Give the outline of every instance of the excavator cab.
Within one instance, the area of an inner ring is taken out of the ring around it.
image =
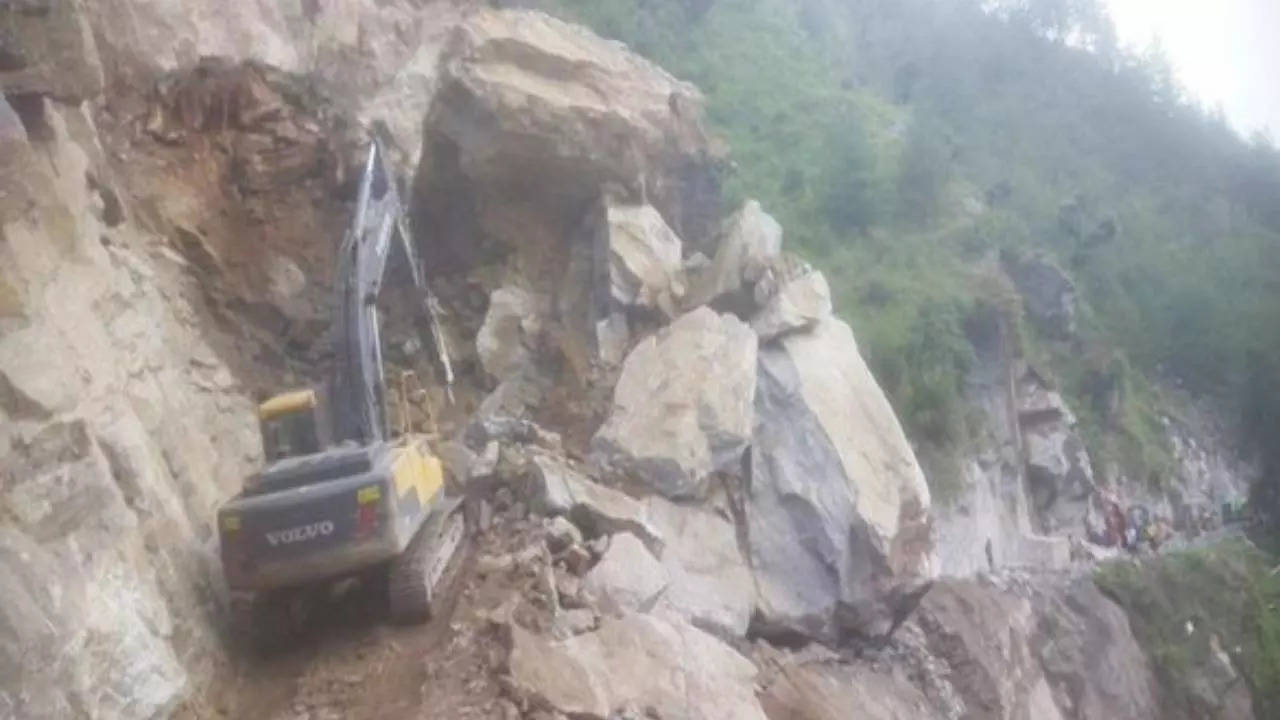
[[[268,464],[284,458],[318,453],[324,446],[320,430],[322,426],[321,414],[316,391],[307,389],[280,394],[260,404],[258,413],[264,456]]]

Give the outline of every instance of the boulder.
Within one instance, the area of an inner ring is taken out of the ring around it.
[[[831,314],[832,304],[829,286],[822,272],[813,270],[783,284],[751,319],[750,324],[762,342],[766,342],[785,333],[811,328],[824,318]]]
[[[630,533],[619,533],[611,538],[610,546],[597,565],[588,572],[583,581],[583,588],[600,602],[600,611],[607,613],[619,613],[625,611],[647,611],[655,606],[670,582],[668,574],[662,563],[655,559],[640,540]]]
[[[754,284],[781,252],[783,230],[777,221],[765,212],[757,201],[749,200],[736,212],[723,222],[715,238],[712,259],[709,266],[698,275],[698,281],[690,299],[690,307],[715,302],[742,313],[748,305]]]
[[[617,306],[657,311],[668,319],[675,315],[675,301],[685,293],[680,275],[682,264],[682,246],[680,240],[664,221],[658,211],[649,205],[628,205],[606,202],[603,209],[603,222],[598,235],[596,257],[607,262],[610,300]]]
[[[543,453],[534,452],[530,460],[532,478],[535,484],[532,493],[541,510],[549,515],[567,515],[592,538],[625,532],[640,538],[655,555],[662,556],[664,548],[662,533],[647,520],[644,504],[624,493],[591,481],[573,469],[562,459]]]
[[[701,495],[708,477],[714,471],[737,471],[750,438],[752,396],[755,391],[756,337],[744,323],[729,315],[719,315],[705,307],[688,313],[635,347],[625,361],[614,392],[613,411],[591,441],[594,458],[671,498],[687,498]]]
[[[522,289],[513,287],[502,287],[492,292],[488,310],[476,338],[477,351],[482,365],[486,372],[500,381],[512,376],[531,362],[532,353],[540,327],[539,314],[534,296]]]
[[[553,234],[567,235],[606,184],[621,188],[633,198],[645,197],[682,238],[709,235],[709,225],[718,214],[718,183],[715,170],[720,155],[703,127],[701,93],[615,42],[606,41],[587,30],[533,11],[475,11],[451,36],[446,46],[439,86],[426,122],[427,138],[423,167],[431,169],[419,187],[428,221],[462,261],[474,260],[474,237],[465,233],[467,208],[509,204],[512,197],[561,223]]]
[[[557,305],[561,323],[571,336],[578,336],[565,351],[567,357],[586,354],[587,362],[598,361],[609,367],[620,365],[630,344],[632,317],[669,321],[677,313],[677,303],[685,292],[681,241],[652,206],[627,204],[604,197],[584,221],[580,236],[575,237],[564,279],[556,289]]]
[[[678,505],[654,495],[646,500],[646,517],[663,535],[667,543],[662,562],[670,581],[661,601],[662,607],[683,617],[699,628],[726,639],[745,637],[754,603],[755,592],[750,571],[739,548],[734,523],[703,508]]]
[[[892,408],[861,357],[849,326],[830,316],[809,332],[792,334],[760,349],[749,493],[746,503],[747,533],[758,594],[757,608],[762,630],[830,639],[845,630],[872,636],[886,635],[907,614],[933,574],[929,492],[924,477]]]
[[[554,553],[558,553],[572,546],[580,544],[583,540],[580,530],[571,522],[563,516],[557,516],[548,523],[547,530],[547,543],[550,550]]]
[[[517,694],[536,707],[549,708],[571,717],[594,720],[605,720],[628,705],[649,709],[651,716],[692,720],[765,720],[753,689],[757,670],[751,662],[717,639],[677,619],[630,613],[621,618],[605,618],[597,630],[554,642],[511,626],[510,684]]]

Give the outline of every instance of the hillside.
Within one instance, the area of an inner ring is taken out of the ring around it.
[[[1274,199],[1280,188],[1280,156],[1264,139],[1239,139],[1220,118],[1187,102],[1158,52],[1137,54],[1117,48],[1113,30],[1094,3],[1005,2],[988,14],[976,0],[801,2],[794,0],[723,0],[675,3],[555,0],[539,4],[619,38],[706,91],[711,121],[735,149],[735,163],[726,182],[732,193],[760,198],[784,223],[790,240],[829,274],[838,309],[852,322],[915,442],[952,456],[982,430],[962,400],[966,376],[975,359],[965,326],[984,308],[996,308],[1017,327],[1021,354],[1055,376],[1078,416],[1096,467],[1159,487],[1175,470],[1162,418],[1184,413],[1182,387],[1211,400],[1231,423],[1247,412],[1240,440],[1264,439],[1272,423],[1274,394],[1257,392],[1275,384],[1280,288],[1275,283],[1280,234]],[[1021,308],[1000,266],[1002,258],[1047,257],[1072,288],[1075,318],[1069,329]],[[948,483],[946,463],[930,475],[936,487]]]

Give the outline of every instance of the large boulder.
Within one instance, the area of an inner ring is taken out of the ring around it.
[[[845,630],[872,636],[887,634],[908,611],[933,574],[929,494],[925,479],[892,408],[861,357],[849,326],[833,317],[823,320],[812,332],[793,334],[760,349],[751,463],[750,493],[746,503],[747,533],[758,592],[757,610],[764,630],[830,639]]]
[[[662,561],[668,575],[668,585],[661,601],[661,606],[687,619],[697,627],[727,639],[745,637],[754,605],[755,591],[750,571],[739,548],[734,523],[704,508],[678,505],[655,495],[646,499],[646,518],[664,537],[666,544]]]
[[[563,236],[580,220],[580,214],[607,184],[651,203],[682,238],[708,235],[708,225],[718,213],[718,153],[702,125],[702,98],[694,86],[680,81],[617,43],[539,12],[479,10],[450,37],[439,87],[427,120],[427,139],[419,186],[425,218],[448,245],[444,252],[464,261],[474,261],[474,236],[465,234],[465,223],[479,220],[460,216],[467,207],[512,207],[512,198],[561,224],[552,234]],[[527,224],[517,223],[506,240],[518,245],[529,233]]]
[[[622,617],[605,619],[598,630],[555,642],[532,634],[516,626],[511,626],[511,650],[508,662],[512,689],[535,707],[547,708],[574,718],[604,720],[627,708],[645,708],[655,717],[694,720],[762,720],[766,719],[755,696],[756,668],[750,661],[712,636],[676,619],[640,614],[628,614]]]
[[[625,361],[614,392],[613,412],[591,441],[595,459],[628,475],[670,498],[698,497],[712,471],[736,471],[751,437],[752,396],[755,391],[756,337],[744,323],[730,315],[719,315],[705,307],[690,312],[635,347]]]

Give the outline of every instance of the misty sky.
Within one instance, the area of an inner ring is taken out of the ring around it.
[[[1173,64],[1179,81],[1202,103],[1210,107],[1221,105],[1233,125],[1246,136],[1258,129],[1268,129],[1273,140],[1280,141],[1280,0],[1106,0],[1123,43],[1139,49],[1147,47],[1153,37],[1158,37]]]

